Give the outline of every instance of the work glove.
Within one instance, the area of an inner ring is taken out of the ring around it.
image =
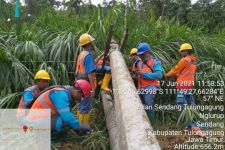
[[[80,136],[82,136],[90,132],[91,132],[91,127],[87,124],[82,124],[81,123],[80,128],[76,129],[75,130],[76,133]]]

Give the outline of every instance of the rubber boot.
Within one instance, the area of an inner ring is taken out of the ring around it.
[[[111,88],[110,90],[108,86],[111,78],[111,74],[107,73],[106,73],[103,79],[103,82],[101,88],[102,89],[107,92],[112,92],[112,91]]]
[[[151,124],[154,131],[156,130],[155,120],[154,111],[150,110],[147,110],[146,112]]]
[[[89,113],[81,114],[78,110],[77,112],[77,117],[80,123],[83,124],[89,124],[90,113],[89,115]]]

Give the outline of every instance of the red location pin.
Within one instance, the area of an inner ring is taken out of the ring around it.
[[[23,131],[26,133],[28,129],[28,128],[25,124],[23,127]]]

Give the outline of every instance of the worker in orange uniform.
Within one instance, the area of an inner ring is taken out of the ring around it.
[[[81,79],[82,80],[78,80],[72,85],[74,86],[53,86],[48,88],[39,95],[32,106],[27,118],[27,120],[31,122],[35,122],[39,123],[43,120],[47,118],[51,117],[51,131],[61,132],[64,127],[69,127],[76,130],[83,130],[90,131],[90,127],[89,124],[85,124],[78,121],[77,117],[71,112],[71,104],[72,100],[77,100],[75,101],[80,102],[90,95],[91,87],[89,82]],[[42,114],[41,113],[39,117],[36,112],[31,110],[36,110],[34,109],[49,109],[51,114],[46,114],[44,115]]]
[[[196,58],[193,54],[193,50],[192,46],[188,43],[185,43],[180,46],[179,52],[183,58],[179,61],[177,65],[166,74],[166,77],[172,77],[176,76],[177,78],[176,84],[177,92],[177,97],[176,99],[177,105],[181,105],[183,108],[184,104],[193,105],[195,105],[195,100],[191,92],[195,84],[194,77],[195,79],[196,65]]]
[[[160,81],[159,81],[162,77],[163,73],[162,72],[162,67],[161,63],[159,59],[153,56],[152,50],[149,44],[147,43],[140,43],[138,46],[138,50],[137,55],[143,60],[138,63],[138,68],[136,72],[138,76],[138,88],[140,93],[140,97],[142,101],[142,102],[146,107],[144,108],[147,108],[146,112],[151,123],[153,127],[154,130],[155,128],[155,122],[154,109],[155,97],[157,93],[157,90],[160,86]]]
[[[24,91],[19,104],[18,109],[25,109],[29,107],[27,106],[31,104],[33,99],[39,95],[41,91],[42,91],[46,88],[48,87],[48,83],[50,80],[50,78],[49,73],[44,70],[40,70],[35,74],[34,79],[36,83],[36,84],[24,90]]]
[[[137,54],[138,50],[137,48],[132,48],[130,51],[130,59],[133,61],[132,66],[130,69],[131,76],[133,80],[136,87],[137,89],[138,85],[138,78],[136,73],[138,66],[138,64],[141,60]]]
[[[96,69],[93,56],[94,47],[92,42],[95,40],[92,36],[86,33],[85,33],[80,36],[79,41],[80,46],[83,48],[82,52],[79,54],[77,62],[76,71],[76,80],[83,79],[89,82],[91,86],[91,94],[89,97],[85,97],[85,99],[80,102],[78,106],[77,116],[79,121],[82,123],[88,123],[89,121],[90,113],[92,102],[93,97],[94,97],[96,86]]]

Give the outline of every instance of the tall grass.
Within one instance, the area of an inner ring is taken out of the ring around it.
[[[215,35],[208,35],[197,29],[191,29],[184,25],[179,25],[172,21],[164,20],[161,18],[155,20],[154,13],[149,14],[149,20],[144,20],[137,11],[130,8],[126,10],[123,4],[119,4],[112,7],[104,8],[99,7],[88,11],[88,13],[80,14],[74,14],[68,10],[64,12],[56,12],[49,9],[43,9],[39,16],[35,16],[30,20],[19,25],[6,23],[0,19],[1,23],[4,27],[0,26],[0,90],[0,108],[12,108],[17,106],[22,91],[26,88],[34,83],[33,77],[36,71],[40,69],[45,69],[49,71],[52,78],[51,84],[70,84],[74,79],[75,61],[81,49],[78,43],[79,36],[84,32],[88,32],[96,38],[95,45],[96,47],[95,56],[99,54],[104,48],[108,29],[112,23],[114,26],[114,38],[119,42],[126,26],[129,30],[129,37],[124,49],[124,57],[130,65],[129,54],[130,49],[137,46],[141,42],[147,42],[151,44],[154,55],[158,56],[162,62],[165,72],[175,65],[181,57],[177,52],[179,45],[186,41],[193,45],[198,61],[196,80],[214,80],[218,81],[225,80],[225,30]],[[172,123],[176,123],[177,119],[175,112],[170,112],[162,111],[157,113],[157,121],[162,125],[167,125]],[[164,104],[175,104],[175,95],[159,95],[155,103]],[[90,135],[96,139],[96,143],[91,143],[87,139],[83,144],[89,143],[91,148],[96,148],[98,142],[105,139],[100,131],[96,131],[96,135]],[[201,97],[197,97],[198,103],[202,103]],[[127,15],[125,20],[125,11],[127,11]],[[102,142],[104,148],[106,143]],[[101,121],[96,124],[102,124]],[[161,88],[169,88],[165,86]],[[201,86],[197,88],[205,88]]]

